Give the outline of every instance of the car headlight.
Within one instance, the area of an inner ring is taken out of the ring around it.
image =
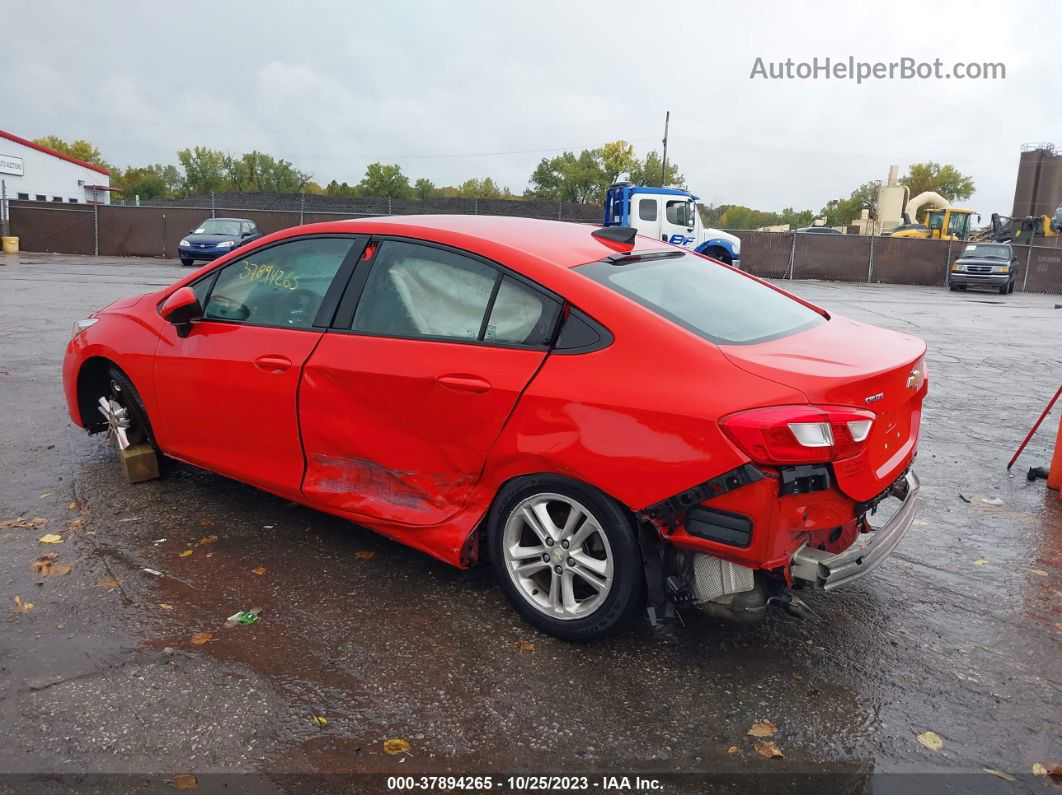
[[[964,266],[954,264],[950,266],[950,271],[959,273],[964,272]]]
[[[1004,265],[1000,266],[992,266],[992,273],[1009,273],[1009,265]]]
[[[179,246],[184,247],[190,247],[191,245],[187,239],[182,239],[179,244]]]
[[[216,248],[230,248],[235,245],[234,241],[223,241],[216,244]]]
[[[76,321],[73,325],[71,339],[77,336],[93,325],[98,322],[98,318],[87,318]]]

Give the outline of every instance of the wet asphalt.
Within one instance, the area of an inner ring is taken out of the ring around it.
[[[840,775],[823,790],[898,792],[913,790],[914,773],[928,774],[928,791],[1038,791],[1052,780],[1031,775],[1032,766],[1062,761],[1059,724],[1062,501],[1040,481],[1026,482],[1027,467],[1048,464],[1058,408],[1008,477],[1005,465],[1062,376],[1062,297],[878,285],[794,282],[786,286],[832,311],[923,337],[929,344],[930,385],[918,462],[924,497],[915,525],[890,560],[855,585],[807,600],[824,620],[811,624],[775,612],[760,626],[731,626],[686,609],[682,623],[657,630],[640,620],[628,632],[594,645],[573,645],[536,633],[510,609],[488,571],[461,572],[355,526],[192,467],[171,464],[160,480],[128,486],[104,437],[88,437],[67,420],[58,369],[73,321],[117,298],[169,284],[185,272],[173,261],[26,254],[4,257],[0,273],[0,370],[5,418],[0,435],[0,520],[24,516],[33,527],[0,527],[0,774],[0,790],[67,785],[52,774],[148,773],[143,785],[172,787],[174,773],[257,772],[260,791],[287,789],[285,773],[707,772],[739,775],[737,788],[790,787],[792,774],[830,770]],[[760,719],[773,721],[784,760],[760,757],[747,730]],[[70,574],[41,578],[31,564],[52,551]],[[258,623],[226,627],[227,616],[257,606]],[[383,744],[394,737],[408,741],[409,752],[388,755]],[[941,750],[929,750],[916,737],[929,730],[940,736]],[[46,532],[62,535],[62,544],[39,543]]]

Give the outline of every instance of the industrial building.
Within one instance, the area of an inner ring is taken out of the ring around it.
[[[110,176],[105,168],[82,161],[0,129],[0,175],[7,199],[62,203],[109,204],[112,190],[109,184]]]
[[[1062,203],[1062,153],[1057,152],[1054,145],[1045,143],[1023,146],[1020,158],[1013,207],[1011,215],[1018,218],[1030,216],[1052,216]]]

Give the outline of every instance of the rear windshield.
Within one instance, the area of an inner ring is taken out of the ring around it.
[[[673,322],[716,344],[753,344],[789,335],[826,322],[822,315],[800,303],[727,267],[693,254],[615,265],[606,261],[580,266],[576,270]]]

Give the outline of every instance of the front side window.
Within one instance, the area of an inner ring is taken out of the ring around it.
[[[673,200],[667,202],[665,210],[666,217],[669,223],[680,226],[693,226],[692,203],[686,200]]]
[[[619,266],[604,261],[581,266],[576,270],[682,327],[716,344],[751,344],[789,335],[826,322],[822,315],[797,301],[736,271],[688,252],[677,256],[631,263]]]
[[[311,327],[326,293],[352,244],[351,238],[305,238],[265,248],[225,267],[218,274],[205,306],[204,319],[234,321],[255,325],[306,328]]]
[[[948,232],[950,234],[959,237],[965,237],[970,216],[967,214],[955,214],[953,213],[950,218]]]
[[[638,205],[638,211],[639,219],[645,221],[657,221],[657,200],[654,198],[644,198],[639,200]]]

